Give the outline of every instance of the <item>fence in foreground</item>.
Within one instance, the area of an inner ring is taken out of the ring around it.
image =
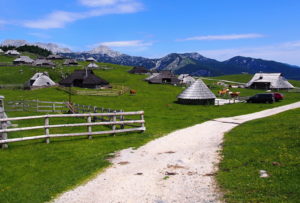
[[[74,114],[56,114],[50,115],[32,116],[24,117],[6,118],[0,119],[0,144],[2,148],[8,148],[8,143],[26,141],[30,140],[45,139],[46,143],[50,143],[50,138],[70,137],[83,136],[87,136],[90,140],[94,135],[112,134],[132,132],[143,132],[146,130],[144,116],[144,111],[140,111],[136,112],[125,112],[103,113],[96,113]],[[38,126],[25,127],[17,128],[8,128],[8,124],[9,122],[25,120],[31,120],[34,119],[44,119],[44,125]],[[16,138],[9,138],[9,133],[24,131],[37,130],[40,129],[44,129],[44,135]],[[86,122],[82,123],[68,123],[51,125],[49,120],[53,118],[86,118]],[[54,128],[71,128],[73,127],[85,127],[87,128],[86,132],[82,132],[76,133],[72,132],[64,134],[51,134],[50,130]],[[98,130],[93,131],[93,126],[109,126],[112,128],[109,130]],[[138,116],[141,118],[137,120],[125,120],[125,116]],[[108,120],[97,122],[99,120],[105,120],[103,119],[98,119],[104,117],[109,118]],[[139,126],[134,126],[131,124],[139,124]],[[129,127],[131,128],[124,128],[124,126]],[[117,125],[119,127],[117,130]]]

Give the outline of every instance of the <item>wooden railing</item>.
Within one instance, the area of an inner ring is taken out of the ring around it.
[[[22,100],[18,101],[5,101],[5,109],[7,112],[14,111],[23,111],[34,112],[55,113],[65,113],[71,111],[71,113],[104,113],[119,112],[123,112],[123,110],[118,110],[107,108],[100,107],[89,105],[84,105],[73,103],[71,104],[67,102],[53,102],[49,101],[29,100]]]
[[[86,136],[90,139],[95,135],[111,134],[133,132],[142,132],[146,130],[144,116],[144,111],[139,111],[137,112],[125,112],[103,113],[74,114],[56,114],[50,115],[32,116],[24,117],[6,118],[0,119],[0,144],[2,148],[8,148],[8,143],[17,142],[31,140],[41,139],[45,139],[46,143],[50,143],[50,138],[67,137],[82,136]],[[8,122],[18,121],[25,120],[31,120],[34,119],[44,119],[44,125],[40,126],[25,127],[15,128],[8,128]],[[24,131],[37,130],[39,129],[44,129],[44,134],[42,135],[28,137],[14,138],[8,139],[8,133]],[[64,128],[66,127],[87,127],[87,132],[60,134],[51,134],[49,129],[58,128]],[[50,125],[50,118],[79,118],[81,117],[85,118],[87,119],[85,123],[70,123]],[[101,131],[93,131],[93,126],[111,126],[111,130]],[[133,116],[136,115],[140,116],[140,120],[125,120],[124,117],[127,116]],[[101,122],[97,122],[97,121],[99,117],[107,117],[111,118],[107,121]],[[130,125],[132,124],[138,124],[141,126],[135,126],[131,128],[124,128],[125,125]],[[120,128],[116,129],[119,124]]]

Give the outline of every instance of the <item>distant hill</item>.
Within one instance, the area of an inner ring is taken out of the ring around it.
[[[152,59],[141,57],[131,56],[124,54],[119,54],[114,57],[110,56],[104,52],[94,54],[81,52],[82,53],[63,53],[64,56],[83,60],[89,57],[94,57],[97,61],[102,62],[132,66],[143,66],[149,69],[160,70],[170,70],[175,73],[178,74],[186,73],[197,76],[215,76],[237,74],[246,73],[253,74],[261,71],[264,72],[278,72],[283,73],[284,76],[289,79],[300,80],[300,68],[296,66],[292,66],[287,64],[274,61],[270,61],[261,59],[256,59],[248,57],[237,56],[222,62],[202,56],[198,53],[185,53],[183,54],[173,53],[158,59]]]

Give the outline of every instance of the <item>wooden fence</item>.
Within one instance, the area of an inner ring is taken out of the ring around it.
[[[38,101],[40,100],[21,100],[17,101],[5,101],[5,111],[9,112],[12,111],[23,111],[34,112],[55,113],[65,113],[69,112],[74,113],[104,113],[119,112],[123,112],[123,110],[117,110],[108,108],[104,108],[90,105],[83,105],[74,103],[64,102]]]
[[[129,92],[129,88],[125,86],[117,85],[113,85],[112,89],[108,89],[100,90],[102,89],[97,90],[93,90],[83,89],[84,90],[74,89],[74,88],[70,90],[71,89],[67,87],[63,87],[61,86],[57,87],[57,89],[61,90],[74,95],[94,96],[119,96],[124,94],[128,92]]]
[[[0,142],[1,148],[8,148],[8,143],[24,141],[40,139],[45,139],[46,143],[50,143],[50,138],[68,137],[83,136],[87,136],[89,140],[95,135],[111,134],[131,132],[143,132],[146,130],[144,116],[144,111],[139,111],[137,112],[125,112],[103,113],[74,114],[56,114],[50,115],[32,116],[24,117],[6,118],[0,119]],[[7,128],[9,122],[24,120],[31,120],[33,119],[44,119],[44,125],[40,126],[25,127],[17,128]],[[8,133],[16,132],[34,130],[38,129],[44,129],[44,134],[42,135],[28,137],[14,138],[8,139]],[[87,127],[87,131],[78,133],[56,134],[51,134],[49,129],[58,128],[64,128],[67,127]],[[53,118],[74,118],[74,117],[78,118],[82,117],[87,119],[85,123],[70,123],[50,125],[50,119]],[[93,131],[93,126],[111,126],[111,130],[103,131]],[[125,120],[124,117],[127,116],[135,116],[140,116],[140,120]],[[107,121],[101,122],[97,122],[98,119],[93,119],[96,117],[107,117],[111,118]],[[124,125],[128,125],[132,124],[140,124],[140,126],[135,126],[131,128],[124,128]],[[119,124],[120,128],[116,129]]]

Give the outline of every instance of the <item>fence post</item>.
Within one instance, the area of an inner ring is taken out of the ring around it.
[[[124,116],[122,114],[120,117],[120,121],[124,121]],[[124,129],[124,124],[122,124],[121,127],[121,129]],[[125,111],[121,110],[121,113]]]
[[[54,113],[56,109],[55,108],[55,103],[53,103],[52,106],[52,110]]]
[[[4,133],[0,133],[0,140],[6,140],[7,138],[8,137],[6,132],[2,132]],[[2,130],[6,130],[7,128],[7,121],[3,121],[2,123],[1,121],[1,128]],[[6,143],[2,144],[1,145],[2,150],[3,149],[8,148],[8,144]]]
[[[140,118],[142,118],[140,119],[144,121],[144,113],[142,113]],[[144,128],[143,133],[145,130],[145,123],[142,123],[142,126],[140,127]]]
[[[114,113],[112,121],[115,122],[116,122],[116,111],[114,111]],[[115,131],[116,130],[116,126],[114,123],[112,126],[112,130]],[[115,136],[115,133],[113,133],[113,136]]]
[[[88,133],[93,133],[92,132],[92,126],[88,125],[90,126],[87,126],[88,130]],[[90,116],[87,117],[87,122],[90,123],[92,122],[92,117]],[[92,139],[92,135],[90,134],[88,135],[88,139]]]
[[[36,103],[36,109],[37,113],[39,110],[39,103],[37,102],[39,102],[37,98]]]
[[[47,136],[49,136],[49,126],[48,128],[49,124],[49,117],[45,117],[45,135]],[[48,137],[46,139],[46,144],[49,144],[50,142],[50,138]]]

